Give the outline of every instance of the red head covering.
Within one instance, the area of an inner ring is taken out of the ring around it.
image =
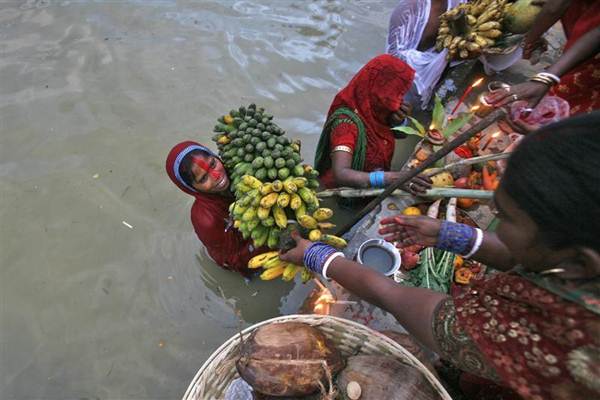
[[[179,173],[179,166],[186,154],[193,150],[201,150],[211,155],[216,156],[211,150],[193,141],[185,141],[173,147],[166,160],[166,171],[171,179],[182,191],[195,197],[195,201],[191,210],[191,220],[198,238],[206,247],[210,256],[221,266],[227,269],[234,270],[248,276],[251,272],[247,268],[247,262],[253,254],[250,247],[250,242],[243,239],[238,230],[231,228],[226,231],[226,221],[229,215],[228,207],[234,199],[227,191],[227,195],[212,194],[199,192],[185,183]]]
[[[382,139],[389,138],[391,133],[388,119],[392,113],[398,110],[403,102],[403,98],[410,89],[414,78],[415,72],[408,64],[393,56],[387,54],[377,56],[368,62],[353,78],[348,85],[337,94],[330,107],[328,117],[338,108],[344,106],[356,111],[367,128],[368,136],[374,135]]]

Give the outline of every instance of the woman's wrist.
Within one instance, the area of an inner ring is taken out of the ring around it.
[[[374,188],[381,188],[385,187],[385,175],[383,171],[375,171],[369,173],[369,178],[370,186]]]
[[[323,275],[326,274],[326,270],[332,260],[341,254],[343,257],[343,254],[339,252],[333,247],[321,242],[313,242],[305,251],[303,257],[303,262],[306,267],[313,272]]]
[[[469,257],[476,253],[481,245],[483,238],[483,233],[480,229],[472,227],[468,225],[450,222],[448,221],[442,221],[437,240],[436,248]]]

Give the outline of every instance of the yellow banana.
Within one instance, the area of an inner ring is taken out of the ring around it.
[[[320,222],[317,224],[319,229],[331,229],[336,227],[336,225],[332,223],[328,222]]]
[[[307,178],[303,177],[295,177],[297,178],[293,178],[292,181],[296,186],[297,188],[301,188],[306,186],[308,183],[308,182]]]
[[[287,207],[290,201],[290,196],[288,193],[284,192],[280,192],[278,197],[277,200],[277,205],[282,208],[283,208]]]
[[[291,180],[287,180],[283,182],[283,187],[286,193],[291,194],[295,193],[298,189],[297,185]]]
[[[228,125],[232,125],[234,120],[232,116],[229,114],[225,115],[223,117],[224,122]]]
[[[296,274],[300,271],[302,267],[292,264],[288,264],[285,268],[281,278],[285,281],[289,281],[293,280]]]
[[[242,183],[252,188],[253,189],[258,189],[261,187],[262,183],[260,180],[250,175],[244,175],[242,178]]]
[[[276,204],[279,194],[276,192],[272,192],[274,193],[270,193],[262,198],[260,201],[260,206],[264,208],[269,208]]]
[[[272,192],[273,192],[273,187],[272,183],[268,182],[270,183],[264,183],[259,189],[260,194],[264,196]]]
[[[305,214],[297,218],[298,221],[301,226],[307,229],[316,229],[317,227],[317,220],[312,217],[309,215]]]
[[[231,139],[226,135],[222,135],[218,138],[217,142],[218,144],[222,144],[224,145],[230,143]]]
[[[276,266],[278,267],[268,269],[261,273],[260,278],[262,280],[272,280],[282,275],[285,269],[285,265],[280,265],[282,266]]]
[[[316,220],[320,222],[328,219],[332,217],[333,216],[333,212],[331,209],[327,208],[318,208],[312,215]]]
[[[276,251],[271,251],[269,252],[263,253],[256,256],[255,256],[249,260],[248,264],[248,268],[249,268],[253,269],[262,267],[266,262],[274,258],[278,258],[280,252]]]
[[[278,205],[274,205],[272,209],[276,225],[281,228],[285,228],[287,225],[287,217],[284,210],[280,207]]]
[[[264,262],[262,266],[264,269],[268,269],[276,267],[284,263],[279,257],[279,255],[275,256],[277,257],[270,258],[265,262]]]
[[[320,240],[325,243],[337,248],[341,249],[346,247],[347,246],[347,242],[342,238],[329,234],[323,234]]]
[[[241,225],[242,221],[240,220],[235,220],[234,223],[234,228],[239,229]]]
[[[243,213],[242,217],[242,221],[247,222],[255,218],[256,214],[256,209],[254,208],[249,208]]]
[[[302,200],[300,196],[296,193],[292,193],[290,197],[290,203],[289,205],[292,210],[297,210],[302,204]]]
[[[270,208],[259,207],[257,211],[257,215],[259,219],[264,220],[269,217],[270,212]]]
[[[275,192],[279,192],[283,189],[283,185],[281,181],[280,180],[276,180],[272,182],[273,191]]]
[[[299,207],[295,210],[296,219],[297,219],[306,214],[306,205],[302,202]]]
[[[316,229],[314,229],[309,232],[309,237],[308,235],[309,240],[315,242],[320,240],[322,234],[320,230]]]
[[[305,267],[304,267],[301,272],[301,278],[303,283],[305,283],[309,281],[309,280],[313,278],[313,276],[312,272]]]

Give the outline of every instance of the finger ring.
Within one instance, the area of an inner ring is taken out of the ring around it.
[[[518,100],[518,96],[517,94],[513,94],[511,97],[513,101],[517,101]]]

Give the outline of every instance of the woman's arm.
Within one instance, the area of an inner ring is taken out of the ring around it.
[[[336,151],[331,153],[333,177],[337,186],[340,187],[344,186],[360,188],[367,188],[371,186],[370,181],[369,172],[358,171],[351,168],[352,160],[352,154],[344,151]],[[392,171],[384,172],[384,183],[387,185],[394,181],[401,174],[398,172]]]
[[[540,1],[532,3],[542,3],[543,5],[531,28],[527,33],[524,39],[524,52],[523,57],[528,60],[543,34],[555,24],[562,16],[573,0],[547,0],[545,3]]]
[[[379,230],[379,234],[384,235],[385,240],[393,243],[397,241],[397,247],[401,248],[417,244],[427,247],[436,247],[438,243],[438,238],[442,222],[441,220],[436,219],[424,216],[408,216],[401,215],[387,218],[381,220],[382,229]],[[510,269],[515,265],[512,257],[506,246],[500,241],[495,233],[489,232],[483,232],[483,237],[481,245],[479,249],[471,258],[499,270],[506,270]]]
[[[577,42],[561,55],[557,62],[548,68],[547,71],[560,77],[572,69],[580,63],[597,54],[600,49],[600,26],[591,30],[581,37]],[[534,108],[548,91],[551,86],[538,82],[530,81],[515,85],[506,90],[500,90],[492,92],[486,99],[496,107],[503,106],[517,100],[524,100],[528,102],[528,107]]]

